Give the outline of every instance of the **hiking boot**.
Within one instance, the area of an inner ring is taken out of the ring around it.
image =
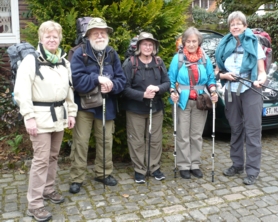
[[[61,195],[55,191],[51,193],[46,195],[43,195],[43,199],[48,200],[48,199],[53,203],[57,204],[61,203],[65,201],[65,198]]]
[[[159,170],[161,169],[158,169],[152,173],[152,175],[155,179],[159,181],[165,179],[165,178],[164,174]]]
[[[203,177],[203,174],[201,170],[199,169],[194,169],[189,171],[191,172],[191,173],[194,177],[201,178]]]
[[[242,169],[244,168],[239,168],[232,166],[229,168],[224,170],[223,173],[225,176],[234,176],[236,174],[242,174],[244,170]]]
[[[180,170],[180,176],[184,179],[190,179],[191,177],[190,170]]]
[[[135,171],[135,181],[136,183],[141,184],[145,183],[145,176],[142,174]]]
[[[246,185],[251,185],[255,183],[257,177],[252,175],[246,175],[248,176],[243,179],[243,183]]]
[[[82,183],[72,183],[70,186],[69,192],[73,194],[77,194],[76,193],[80,192],[80,189],[82,185]]]
[[[104,179],[100,178],[95,178],[95,181],[100,182],[108,186],[113,186],[117,185],[117,180],[112,176],[110,175]]]
[[[47,220],[51,219],[52,215],[51,213],[47,211],[44,207],[40,207],[42,208],[32,209],[28,209],[27,211],[27,215],[33,217],[38,221],[49,221]]]

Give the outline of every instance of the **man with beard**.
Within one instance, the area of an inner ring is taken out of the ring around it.
[[[94,170],[95,174],[95,180],[109,186],[115,186],[118,182],[111,174],[113,170],[112,153],[112,145],[113,139],[112,135],[114,131],[114,120],[116,116],[116,95],[120,93],[124,88],[126,81],[121,65],[119,57],[112,47],[108,46],[109,38],[108,34],[113,32],[112,28],[107,26],[106,22],[100,18],[92,18],[88,24],[85,36],[87,39],[84,47],[79,47],[74,53],[71,60],[71,65],[73,85],[75,90],[75,101],[78,106],[78,111],[76,119],[76,124],[73,130],[73,141],[70,158],[71,162],[70,177],[71,183],[69,192],[74,193],[79,192],[86,175],[88,149],[90,136],[92,128],[95,136],[96,154]],[[103,148],[103,124],[102,120],[103,112],[103,105],[95,108],[83,109],[81,105],[79,93],[86,94],[99,85],[101,89],[101,93],[105,95],[106,99],[105,144]],[[103,150],[105,147],[105,178],[103,167]]]

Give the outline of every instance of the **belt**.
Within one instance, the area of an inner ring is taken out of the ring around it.
[[[63,105],[65,101],[66,100],[61,100],[63,101],[51,102],[33,102],[33,105],[38,106],[50,106],[50,110],[53,121],[54,122],[58,121],[57,120],[57,118],[54,107],[56,107],[63,106]],[[66,119],[66,112],[65,107],[63,107],[64,111],[64,119]]]

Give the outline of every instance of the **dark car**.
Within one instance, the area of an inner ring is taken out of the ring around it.
[[[263,87],[263,101],[264,99],[262,114],[262,130],[278,128],[278,93],[274,90],[278,90],[278,71],[275,71],[276,64],[273,62],[272,67],[267,74],[268,78],[267,84],[266,86],[271,88]],[[219,97],[216,108],[215,132],[230,133],[230,127],[225,115],[225,103],[224,99],[225,89],[220,82],[217,82],[217,90],[219,94]],[[223,35],[219,33],[213,31],[205,30],[200,30],[203,36],[203,40],[202,47],[207,54],[210,58],[215,67],[215,50]],[[212,130],[212,111],[209,111],[203,134],[207,136],[211,134]]]

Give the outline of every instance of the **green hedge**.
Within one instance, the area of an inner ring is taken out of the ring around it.
[[[190,0],[121,0],[114,1],[110,0],[62,0],[64,1],[51,0],[47,1],[43,0],[26,0],[30,7],[30,11],[24,14],[27,16],[36,17],[37,23],[28,23],[25,29],[21,30],[25,38],[21,40],[27,41],[36,46],[38,43],[37,31],[40,24],[47,20],[53,20],[61,24],[63,28],[63,37],[62,46],[67,52],[74,45],[74,41],[76,37],[76,19],[83,16],[100,17],[104,18],[107,22],[109,26],[113,27],[114,31],[110,38],[110,45],[114,47],[123,61],[127,49],[131,38],[143,31],[151,32],[160,42],[159,55],[164,61],[167,67],[168,66],[175,51],[175,39],[186,27],[187,9],[191,2]],[[114,140],[113,153],[120,157],[125,158],[129,156],[127,148],[125,125],[125,112],[119,112],[115,121],[116,125],[116,130],[114,136]],[[166,135],[168,125],[171,124],[171,108],[167,100],[170,95],[165,95],[164,99],[165,103],[165,118],[163,131]],[[64,142],[63,143],[64,147],[68,147],[71,141],[71,130],[65,130]],[[89,145],[94,148],[94,140],[92,136]],[[17,108],[11,104],[8,105],[13,111]],[[165,135],[163,143],[166,143],[167,138]],[[10,126],[7,121],[5,126]],[[10,98],[6,98],[10,102]]]

